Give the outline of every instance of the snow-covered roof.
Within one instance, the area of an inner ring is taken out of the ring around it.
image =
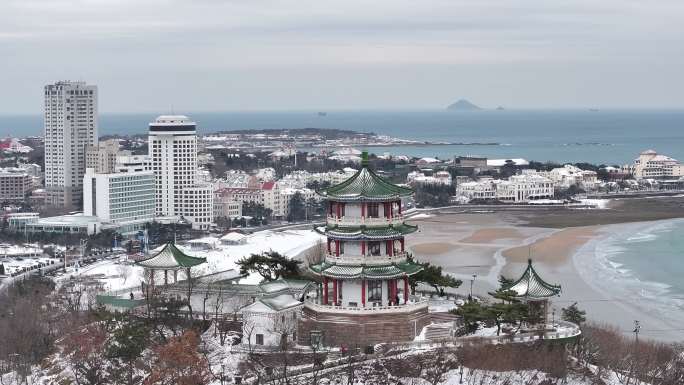
[[[305,289],[308,285],[312,284],[312,281],[307,280],[285,279],[281,278],[274,281],[266,282],[259,285],[259,288],[265,293],[275,293],[283,291],[300,291]]]
[[[358,150],[351,147],[345,147],[334,151],[333,154],[338,155],[360,155],[362,152]]]
[[[247,236],[238,232],[231,232],[221,237],[221,240],[230,241],[239,241],[243,239],[247,238]]]
[[[242,309],[242,313],[271,313],[290,309],[302,305],[302,303],[294,298],[289,294],[282,294],[272,297],[263,297],[259,298],[253,303]]]
[[[487,166],[498,167],[504,166],[508,160],[512,162],[516,165],[529,165],[528,161],[522,158],[512,158],[510,159],[487,159]]]
[[[419,162],[428,163],[439,163],[440,161],[441,160],[431,157],[423,157],[418,160]]]

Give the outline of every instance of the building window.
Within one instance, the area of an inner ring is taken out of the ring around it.
[[[368,245],[369,250],[369,254],[372,256],[380,256],[381,254],[381,243],[379,242],[369,242]]]
[[[368,206],[368,212],[367,216],[370,218],[378,218],[379,216],[379,204],[377,203],[369,203]]]
[[[264,338],[263,334],[256,334],[256,345],[264,345]]]
[[[376,281],[372,280],[367,282],[368,286],[368,301],[370,302],[381,301],[382,297],[382,281]]]

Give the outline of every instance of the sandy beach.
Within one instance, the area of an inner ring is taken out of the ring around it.
[[[409,249],[418,260],[441,265],[445,271],[465,281],[458,291],[467,296],[474,274],[473,290],[476,295],[487,297],[488,292],[498,287],[497,278],[502,274],[511,278],[517,278],[525,268],[528,258],[532,259],[536,269],[547,282],[561,285],[563,289],[561,297],[552,299],[555,316],[560,316],[561,309],[575,302],[586,311],[590,321],[614,325],[629,335],[635,319],[639,319],[646,330],[671,330],[677,327],[654,311],[639,305],[631,298],[623,298],[620,292],[599,284],[602,277],[588,274],[585,265],[593,263],[596,244],[618,226],[638,228],[642,223],[632,221],[633,217],[615,213],[609,210],[585,210],[580,217],[577,213],[569,213],[570,221],[557,212],[552,217],[545,213],[537,215],[528,212],[523,214],[503,212],[475,214],[437,214],[409,221],[419,226],[420,231],[407,238]],[[672,332],[659,332],[647,336],[668,341],[684,341],[684,334],[676,330]],[[616,220],[620,217],[631,223],[620,225],[599,225],[595,223],[602,213],[605,218]],[[682,202],[670,200],[665,206],[672,208]],[[566,221],[582,225],[573,227],[561,226]],[[545,226],[530,226],[543,221],[547,222]],[[648,207],[652,206],[655,200],[649,200]],[[619,203],[618,207],[624,207],[625,203]]]

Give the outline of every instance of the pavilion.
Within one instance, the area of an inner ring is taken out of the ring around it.
[[[506,291],[513,292],[512,297],[528,305],[531,323],[536,328],[545,327],[548,317],[548,311],[549,299],[554,296],[558,296],[561,292],[561,286],[548,283],[541,278],[533,267],[531,258],[529,261],[526,269],[520,278],[508,285],[503,286],[501,291]]]
[[[148,280],[147,284],[154,288],[156,281],[156,277],[159,272],[163,272],[163,281],[164,285],[169,285],[169,271],[173,272],[173,283],[176,283],[178,279],[178,271],[184,271],[186,280],[191,278],[191,268],[197,266],[206,262],[206,258],[194,257],[186,254],[176,247],[175,243],[169,242],[156,254],[150,257],[135,262],[136,265],[141,266],[145,269],[145,276]]]

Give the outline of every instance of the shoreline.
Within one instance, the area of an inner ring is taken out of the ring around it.
[[[634,327],[634,320],[639,320],[642,326],[641,336],[667,342],[684,342],[684,331],[681,327],[681,322],[684,317],[684,301],[682,294],[672,290],[672,286],[666,282],[653,281],[640,278],[640,272],[632,266],[627,266],[611,259],[617,255],[612,247],[620,243],[626,234],[652,233],[665,226],[669,226],[674,223],[681,223],[682,219],[668,219],[664,220],[611,225],[605,226],[599,234],[580,248],[573,256],[573,267],[579,276],[598,296],[587,301],[586,308],[597,314],[607,313],[606,303],[610,303],[615,309],[610,313],[611,323],[618,326],[625,334],[631,334]],[[607,249],[613,253],[606,253]]]
[[[472,282],[473,294],[489,299],[488,292],[498,288],[498,277],[502,274],[510,278],[517,278],[525,268],[528,256],[532,257],[535,268],[546,282],[561,285],[563,289],[561,297],[552,299],[552,310],[556,318],[560,317],[561,309],[577,302],[579,307],[586,311],[589,322],[612,325],[627,335],[631,335],[634,320],[641,320],[643,336],[665,342],[684,341],[684,331],[677,331],[677,322],[684,318],[684,298],[679,308],[672,293],[660,290],[660,295],[643,297],[641,292],[632,290],[633,284],[620,277],[611,281],[607,278],[609,269],[616,269],[621,267],[599,265],[598,245],[611,242],[616,234],[631,234],[684,219],[671,219],[561,228],[530,227],[512,220],[503,213],[481,214],[438,214],[415,221],[422,228],[419,242],[410,242],[410,248],[418,260],[429,262],[442,266],[444,271],[464,282],[455,292],[468,296]],[[681,310],[681,319],[676,315],[668,320],[664,319],[664,306],[669,306],[668,312],[674,314]],[[663,289],[662,283],[653,283],[653,287]],[[650,288],[650,283],[642,282]]]

